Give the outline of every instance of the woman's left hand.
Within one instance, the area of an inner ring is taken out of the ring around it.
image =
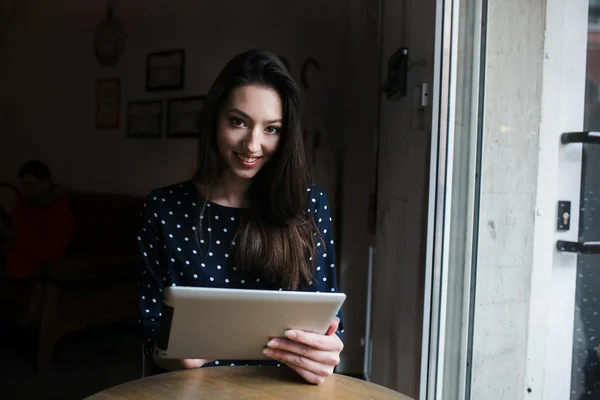
[[[296,330],[289,330],[285,332],[287,339],[283,338],[274,338],[270,340],[264,352],[268,356],[285,364],[295,371],[307,381],[313,384],[320,384],[329,376],[333,373],[334,369],[340,362],[340,354],[343,349],[343,343],[336,334],[339,324],[339,319],[335,318],[327,331],[324,335]]]

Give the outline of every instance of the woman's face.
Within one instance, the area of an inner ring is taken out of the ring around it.
[[[243,179],[252,179],[270,159],[277,149],[280,139],[282,128],[282,103],[279,94],[273,89],[258,85],[248,85],[234,89],[231,93],[228,100],[221,108],[217,120],[216,133],[217,145],[221,155],[234,175]]]

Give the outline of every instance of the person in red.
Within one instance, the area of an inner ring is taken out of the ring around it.
[[[22,195],[9,216],[9,223],[0,222],[0,242],[4,252],[5,260],[5,268],[4,275],[11,280],[26,280],[32,276],[40,266],[59,260],[65,255],[70,242],[74,226],[74,219],[70,199],[66,190],[53,183],[50,171],[46,164],[39,161],[31,161],[22,166],[18,173]]]

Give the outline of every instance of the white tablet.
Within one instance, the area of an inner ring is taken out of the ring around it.
[[[161,358],[173,359],[244,360],[257,360],[270,359],[262,353],[271,337],[284,337],[284,332],[288,329],[296,329],[324,334],[329,327],[345,300],[347,295],[340,293],[325,293],[294,291],[282,291],[185,287],[167,287],[163,293],[163,302],[164,306],[156,355]]]

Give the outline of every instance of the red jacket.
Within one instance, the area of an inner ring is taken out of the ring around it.
[[[7,272],[8,278],[21,279],[30,277],[38,267],[44,264],[60,260],[65,254],[70,242],[74,226],[74,219],[69,196],[59,189],[55,189],[53,194],[48,201],[34,206],[27,204],[24,200],[20,200],[11,213],[11,217],[16,234],[15,242],[5,245]]]

